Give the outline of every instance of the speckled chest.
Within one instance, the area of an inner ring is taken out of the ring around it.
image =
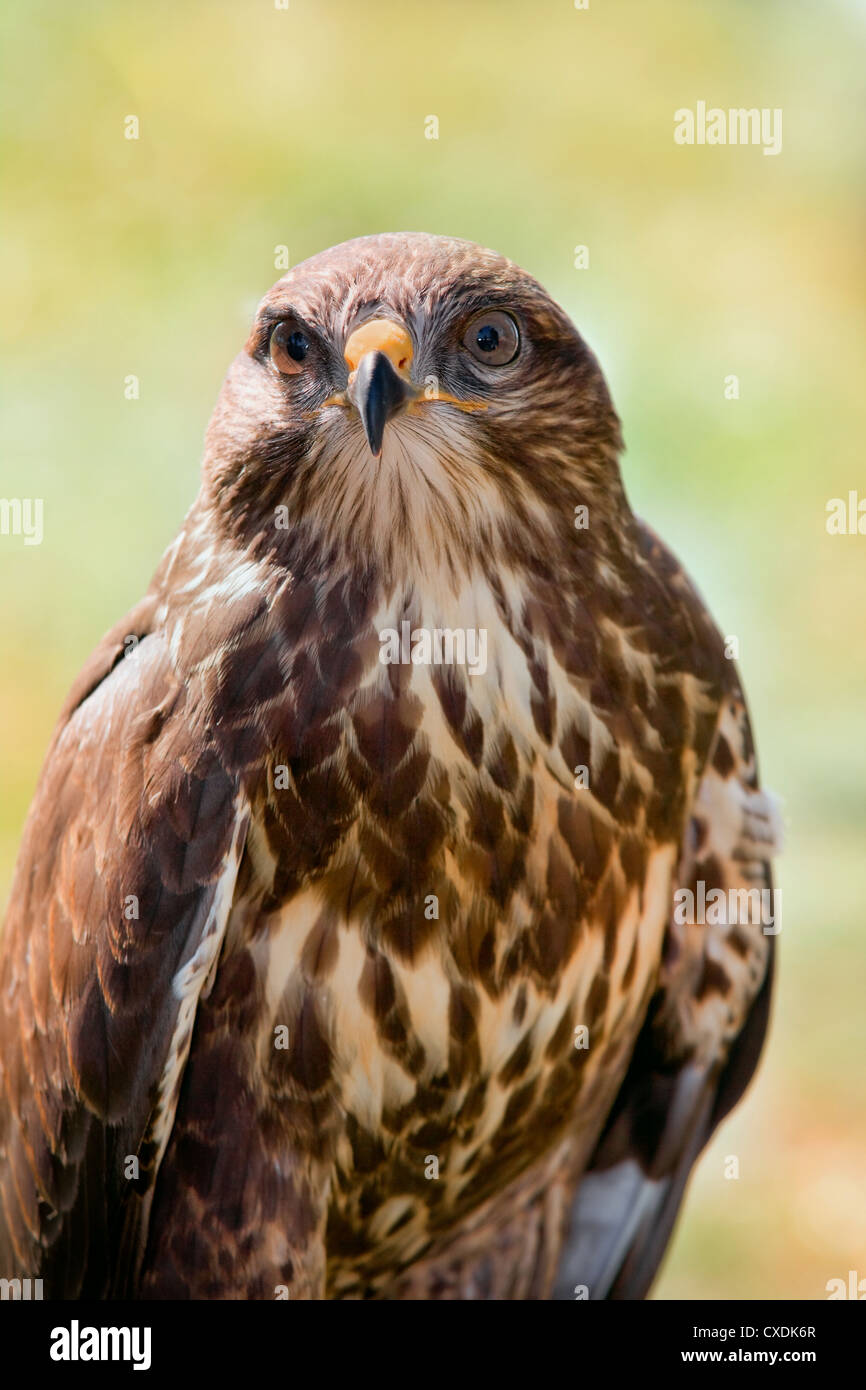
[[[493,610],[477,606],[473,616],[488,624],[488,669],[483,675],[410,663],[373,672],[303,754],[286,760],[285,786],[272,785],[251,832],[251,858],[273,885],[252,949],[264,1004],[259,1017],[258,1047],[298,1136],[331,1172],[328,1252],[347,1280],[411,1262],[436,1236],[516,1180],[570,1125],[599,1125],[616,1092],[655,980],[668,905],[675,846],[647,834],[646,810],[655,782],[633,751],[615,742],[616,709],[600,717],[589,695],[549,658],[542,678]],[[303,834],[327,846],[320,870],[293,878],[293,855]],[[539,705],[539,681],[548,693],[547,711]]]

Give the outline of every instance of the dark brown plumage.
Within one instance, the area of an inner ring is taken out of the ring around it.
[[[643,1295],[659,1262],[694,1158],[753,1070],[765,1028],[772,940],[758,925],[682,926],[670,914],[676,885],[769,888],[773,831],[735,670],[703,605],[664,546],[632,515],[618,476],[619,425],[598,365],[562,311],[512,263],[464,242],[409,234],[352,241],[296,268],[265,297],[246,347],[231,368],[209,429],[201,492],[141,603],[103,640],[77,681],[60,718],[25,830],[2,946],[0,982],[0,1276],[43,1275],[47,1296],[545,1298],[584,1283],[592,1297]],[[486,671],[455,662],[382,664],[382,632],[484,631]],[[510,332],[520,335],[514,359],[493,364]]]

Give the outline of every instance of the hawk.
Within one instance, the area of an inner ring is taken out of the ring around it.
[[[767,1023],[773,935],[751,922],[681,922],[672,904],[679,889],[768,892],[775,828],[772,799],[759,788],[750,724],[734,666],[703,602],[663,543],[632,514],[619,473],[620,427],[600,367],[567,316],[535,280],[503,257],[462,240],[405,233],[356,239],[295,266],[262,300],[246,346],[231,366],[207,432],[201,489],[144,597],[101,642],[72,687],[52,740],[24,832],[2,942],[0,973],[0,1275],[43,1278],[46,1298],[500,1299],[643,1297],[661,1260],[693,1161],[754,1071]]]

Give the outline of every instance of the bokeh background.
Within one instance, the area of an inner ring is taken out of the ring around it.
[[[2,164],[2,497],[43,497],[46,535],[38,548],[0,536],[0,895],[5,901],[22,823],[53,723],[72,677],[98,638],[140,595],[196,490],[202,435],[226,366],[241,344],[256,300],[276,277],[273,248],[287,244],[292,262],[355,234],[413,228],[465,236],[504,252],[536,274],[569,310],[604,365],[626,429],[625,479],[636,508],[676,547],[739,649],[766,781],[784,797],[789,844],[778,873],[784,896],[781,966],[770,1047],[746,1102],[703,1156],[656,1297],[824,1298],[827,1279],[866,1274],[866,1210],[864,833],[866,829],[866,537],[827,535],[826,501],[866,487],[866,343],[863,330],[866,5],[785,0],[619,0],[576,11],[571,0],[293,1],[282,11],[270,0],[110,0],[79,5],[9,0],[0,14]],[[696,104],[783,108],[783,149],[675,146],[672,112]],[[140,400],[124,399],[126,375],[140,377]],[[724,1179],[724,1157],[739,1156],[740,1179]],[[139,116],[140,139],[124,139],[125,116]],[[589,269],[574,269],[575,245],[589,246]],[[739,376],[740,400],[725,400],[724,379]],[[439,117],[439,140],[424,139],[427,116]]]

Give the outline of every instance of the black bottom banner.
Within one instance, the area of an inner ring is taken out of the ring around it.
[[[856,1311],[829,1302],[692,1302],[580,1303],[576,1306],[512,1305],[509,1313],[476,1307],[435,1312],[436,1305],[343,1305],[233,1302],[141,1303],[63,1303],[37,1300],[31,1288],[0,1302],[3,1367],[61,1382],[71,1376],[87,1379],[109,1369],[114,1376],[137,1372],[160,1376],[195,1373],[215,1375],[221,1387],[230,1375],[310,1374],[314,1356],[317,1377],[342,1373],[367,1381],[394,1381],[397,1350],[401,1382],[414,1375],[429,1383],[437,1374],[486,1375],[504,1363],[509,1385],[521,1375],[520,1360],[531,1358],[533,1384],[548,1374],[560,1377],[570,1363],[577,1378],[600,1362],[614,1377],[631,1371],[664,1373],[675,1367],[808,1366],[823,1377],[857,1366],[865,1327]],[[413,1360],[424,1349],[422,1364]]]

